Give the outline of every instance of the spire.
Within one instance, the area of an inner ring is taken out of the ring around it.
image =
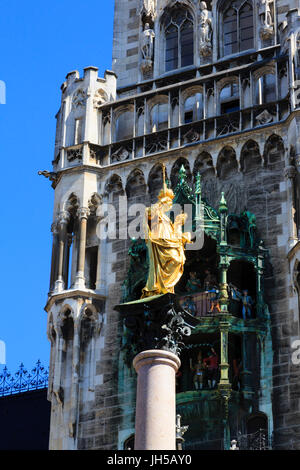
[[[195,194],[197,195],[201,195],[202,191],[201,184],[201,176],[199,172],[198,172],[196,176],[196,177]]]
[[[184,166],[183,163],[179,171],[179,179],[181,184],[185,183],[187,178],[186,171]]]
[[[222,191],[221,198],[219,205],[219,211],[220,213],[225,212],[227,212],[228,211],[227,202],[225,198],[225,193],[223,192]]]

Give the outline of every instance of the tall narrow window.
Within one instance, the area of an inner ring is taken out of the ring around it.
[[[116,121],[115,128],[115,139],[116,143],[118,141],[132,138],[133,134],[134,120],[134,116],[132,111],[124,111],[119,116]]]
[[[180,9],[175,9],[165,28],[166,44],[165,66],[167,72],[175,69],[192,65],[194,61],[194,41],[193,20],[188,11]]]
[[[240,110],[240,104],[239,89],[238,84],[234,83],[224,86],[220,93],[220,110],[221,114],[225,114]]]
[[[223,29],[223,55],[225,56],[244,51],[254,48],[254,31],[253,8],[251,0],[237,0],[229,4],[221,17],[222,21],[221,26]]]
[[[194,93],[196,94],[190,96],[185,100],[184,107],[184,123],[188,123],[193,122],[199,120],[203,118],[203,98],[202,93]]]
[[[256,104],[264,104],[276,101],[276,82],[275,75],[271,73],[272,74],[266,74],[261,77],[257,80],[256,85],[255,95]]]
[[[151,111],[150,119],[150,123],[151,127],[150,132],[155,132],[169,128],[168,127],[168,104],[166,103],[161,103],[154,105]]]

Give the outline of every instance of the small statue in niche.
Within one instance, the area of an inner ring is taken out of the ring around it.
[[[208,384],[209,388],[211,389],[215,388],[218,380],[219,370],[219,358],[214,348],[211,348],[211,350],[208,354],[208,357],[203,360],[203,362],[206,368]]]
[[[153,67],[154,49],[154,43],[155,33],[150,27],[149,23],[146,23],[145,26],[144,30],[142,34],[141,43],[141,50],[143,58],[142,64],[141,65],[141,69],[144,74],[150,73]]]
[[[154,32],[150,27],[149,23],[146,23],[145,26],[144,30],[142,34],[142,42],[141,47],[143,58],[144,60],[148,60],[153,61],[154,43],[155,34]]]
[[[205,57],[211,55],[212,49],[212,32],[213,28],[212,23],[212,17],[211,13],[207,8],[206,2],[202,1],[200,3],[200,11],[201,9],[200,18],[200,54]]]
[[[212,298],[211,299],[211,307],[209,313],[213,313],[216,311],[219,313],[221,313],[220,300],[220,293],[219,289],[215,286],[210,290],[206,292],[210,293],[214,293],[216,295]]]
[[[192,360],[191,358],[190,361],[190,368],[194,373],[193,380],[194,386],[196,390],[202,390],[204,384],[204,380],[205,366],[202,359],[202,353],[203,352],[199,351],[196,364],[193,365]]]
[[[197,277],[197,273],[192,271],[191,273],[190,271],[190,277],[188,281],[187,280],[186,288],[187,292],[192,292],[190,293],[198,292],[201,288],[201,282]]]
[[[264,5],[264,11],[262,15],[261,15],[263,26],[260,32],[261,38],[265,40],[269,39],[273,36],[274,32],[273,10],[273,0],[261,0],[262,5]]]
[[[247,289],[244,289],[242,293],[241,299],[242,305],[242,311],[243,319],[246,320],[246,318],[251,319],[252,315],[252,308],[254,304],[252,297],[249,294]]]

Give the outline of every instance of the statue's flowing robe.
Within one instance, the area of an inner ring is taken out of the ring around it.
[[[174,288],[179,281],[183,273],[185,261],[186,260],[184,251],[185,243],[190,242],[190,234],[183,234],[181,230],[181,225],[173,224],[169,218],[163,212],[159,203],[146,210],[145,215],[144,231],[149,255],[149,272],[146,286],[143,290],[143,297],[147,297],[161,294],[174,293]]]

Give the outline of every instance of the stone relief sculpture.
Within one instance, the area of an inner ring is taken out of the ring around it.
[[[268,110],[265,110],[256,116],[256,120],[258,124],[263,125],[269,123],[270,123],[273,121],[274,117]]]
[[[142,64],[141,67],[143,73],[146,73],[152,70],[153,66],[154,50],[154,43],[155,33],[150,27],[149,23],[146,23],[145,26],[144,30],[142,34],[141,43],[141,50],[143,58]]]
[[[274,32],[274,28],[273,11],[274,5],[273,0],[261,0],[261,4],[264,8],[263,14],[261,16],[262,23],[263,25],[261,29],[260,34],[262,39],[269,39],[273,36]]]
[[[213,29],[212,16],[211,12],[207,9],[207,5],[205,1],[200,1],[200,11],[201,9],[200,18],[200,54],[205,57],[211,55],[212,49],[212,35]]]
[[[86,101],[87,95],[86,91],[80,89],[78,90],[77,90],[73,96],[72,101],[72,108],[73,110],[81,107],[84,107]]]
[[[94,108],[97,109],[103,104],[109,100],[105,91],[101,89],[100,89],[95,92],[95,93],[93,101]]]

